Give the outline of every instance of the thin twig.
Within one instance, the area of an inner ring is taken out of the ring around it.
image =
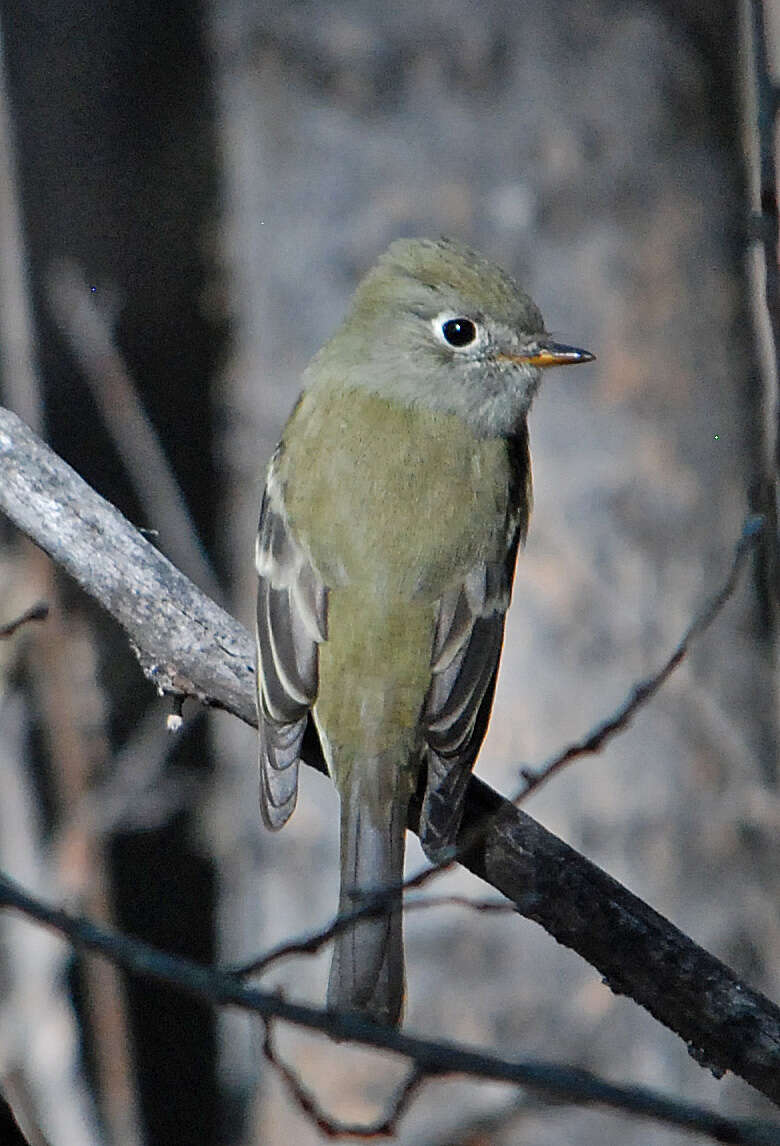
[[[399,1121],[408,1108],[415,1093],[425,1080],[425,1072],[416,1067],[412,1067],[390,1103],[384,1115],[370,1122],[345,1122],[328,1115],[294,1070],[280,1058],[273,1041],[271,1030],[272,1024],[270,1020],[265,1023],[263,1050],[266,1058],[282,1077],[295,1101],[302,1111],[326,1137],[359,1137],[363,1138],[388,1137],[396,1133]]]
[[[517,804],[573,761],[583,756],[597,753],[617,734],[625,730],[635,715],[658,691],[685,658],[692,642],[706,631],[732,596],[743,566],[748,556],[754,549],[764,529],[765,521],[761,515],[755,514],[746,518],[741,536],[736,546],[731,568],[721,588],[693,619],[664,664],[654,673],[634,684],[624,701],[612,715],[598,724],[581,739],[569,745],[537,770],[521,768],[524,787],[512,797],[512,802]]]
[[[191,805],[193,796],[203,779],[192,770],[180,769],[173,774],[166,767],[179,742],[168,730],[158,706],[153,705],[137,723],[132,738],[112,757],[110,773],[90,787],[55,829],[52,841],[52,850],[60,848],[73,831],[87,830],[104,838],[117,831],[137,830],[161,824],[183,808]]]
[[[159,689],[170,694],[191,696],[208,705],[217,703],[250,723],[256,722],[254,690],[254,642],[241,626],[201,591],[52,451],[14,415],[0,407],[0,508],[66,571],[124,627],[136,649],[144,671]]]
[[[216,601],[221,595],[218,581],[200,540],[185,498],[156,431],[143,407],[137,388],[116,343],[109,320],[99,304],[99,293],[86,280],[82,270],[75,261],[67,259],[51,266],[48,276],[48,294],[52,311],[76,356],[108,430],[147,515],[160,539],[160,546],[181,568]]]
[[[700,1063],[721,1073],[729,1069],[771,1098],[780,1101],[780,1010],[632,893],[472,775],[469,781],[460,841],[476,840],[469,851],[459,851],[462,864],[511,900],[522,915],[540,924],[559,942],[580,953],[615,990],[630,997],[681,1038]],[[193,697],[255,723],[254,641],[246,630],[200,592],[107,503],[13,415],[0,408],[0,508],[126,628],[144,670],[162,691]],[[324,765],[316,754],[305,759],[321,771]],[[410,827],[415,830],[419,806],[410,810]]]
[[[585,755],[598,753],[612,737],[625,730],[638,711],[651,700],[687,655],[692,642],[707,630],[735,590],[743,565],[758,541],[765,523],[761,515],[752,515],[746,519],[726,578],[720,589],[698,612],[663,665],[656,672],[633,685],[624,701],[612,715],[598,724],[579,740],[570,744],[536,771],[529,768],[520,769],[526,786],[511,799],[517,805],[568,764]],[[290,955],[315,953],[334,936],[351,927],[360,919],[390,912],[404,892],[419,889],[460,861],[485,835],[487,824],[477,825],[460,839],[458,845],[446,859],[409,877],[400,888],[380,889],[357,910],[338,915],[331,924],[320,931],[282,945],[265,955],[237,968],[236,973],[244,975],[265,970],[271,964]],[[432,900],[423,900],[422,904],[432,904]]]
[[[524,788],[510,799],[516,805],[569,763],[585,754],[595,754],[615,735],[624,730],[639,710],[650,701],[687,655],[692,641],[704,633],[733,594],[743,565],[757,543],[765,526],[765,518],[754,514],[746,519],[726,578],[722,586],[693,619],[667,660],[657,672],[633,685],[625,700],[614,714],[598,724],[579,740],[567,746],[537,771],[527,768],[520,769],[525,782]],[[463,833],[454,852],[439,864],[422,870],[404,882],[403,890],[419,889],[436,876],[448,870],[480,841],[486,829],[484,824]]]
[[[51,933],[26,927],[7,913],[1,919],[0,942],[3,953],[3,983],[0,1010],[0,1070],[4,1081],[15,1078],[18,1084],[5,1094],[10,1099],[21,1096],[21,1106],[14,1106],[31,1132],[38,1125],[52,1143],[78,1143],[82,1146],[97,1146],[106,1141],[98,1126],[90,1089],[79,1059],[79,1031],[72,1000],[65,986],[71,954]],[[56,875],[45,854],[39,797],[22,753],[30,716],[20,691],[7,694],[0,704],[0,774],[2,778],[2,798],[0,802],[0,866],[12,865],[26,883],[38,889],[54,885]]]
[[[51,785],[56,825],[86,798],[94,771],[106,766],[110,751],[104,699],[99,678],[93,631],[77,613],[69,617],[63,609],[54,607],[51,624],[38,633],[29,650],[31,673],[51,765]],[[90,1035],[100,1108],[110,1140],[128,1146],[141,1142],[142,1134],[131,1055],[124,985],[115,968],[88,957],[81,966],[84,983],[84,1022]],[[84,818],[76,823],[55,852],[48,852],[48,840],[40,843],[41,852],[55,862],[50,866],[58,887],[80,897],[81,904],[90,914],[110,924],[112,915],[111,890],[106,878],[107,866],[103,839]],[[34,556],[50,579],[46,595],[56,603],[59,591],[52,565],[37,551]]]
[[[340,933],[350,928],[361,919],[386,914],[390,910],[389,903],[397,899],[402,893],[398,888],[391,892],[378,892],[375,897],[362,903],[354,911],[341,913],[330,923],[319,930],[281,944],[264,954],[244,963],[231,965],[228,972],[243,977],[265,973],[271,966],[289,957],[315,954]],[[516,906],[506,900],[476,900],[465,896],[453,895],[440,895],[404,901],[404,911],[445,907],[461,907],[485,914],[513,914],[517,912]]]
[[[278,1019],[343,1040],[396,1053],[413,1062],[421,1076],[462,1075],[517,1084],[567,1100],[599,1105],[707,1135],[717,1141],[745,1146],[780,1146],[780,1124],[730,1117],[696,1104],[672,1099],[644,1087],[614,1085],[588,1071],[559,1064],[535,1061],[515,1062],[489,1055],[462,1045],[416,1037],[372,1022],[357,1014],[324,1010],[287,1001],[276,994],[245,986],[236,976],[163,952],[142,941],[97,927],[90,921],[46,904],[19,888],[10,878],[0,873],[0,907],[12,908],[65,936],[75,946],[97,952],[130,973],[166,983],[186,993],[215,1005],[239,1007],[267,1019]]]

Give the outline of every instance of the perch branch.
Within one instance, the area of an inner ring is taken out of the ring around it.
[[[401,1093],[400,1104],[422,1078],[456,1074],[516,1084],[564,1100],[603,1106],[706,1134],[720,1142],[752,1146],[779,1146],[780,1126],[724,1115],[695,1104],[670,1099],[647,1088],[612,1084],[587,1071],[554,1063],[509,1061],[452,1043],[419,1038],[350,1013],[329,1011],[287,1001],[277,994],[246,986],[237,977],[161,951],[142,941],[94,926],[90,921],[45,904],[21,889],[6,876],[0,873],[0,905],[15,910],[67,937],[74,945],[102,955],[130,973],[166,983],[187,994],[215,1005],[232,1006],[257,1014],[267,1022],[276,1019],[362,1045],[396,1053],[409,1060],[416,1068]]]
[[[683,1039],[696,1059],[718,1074],[730,1069],[775,1101],[780,1101],[780,1009],[621,885],[474,776],[470,779],[462,838],[476,841],[460,859],[470,870],[507,896],[524,916],[532,919],[594,966],[614,991],[628,995]],[[0,409],[0,508],[121,623],[135,646],[142,668],[162,692],[194,697],[202,703],[223,708],[254,725],[254,646],[249,634],[182,575],[111,506],[102,499],[15,416]]]

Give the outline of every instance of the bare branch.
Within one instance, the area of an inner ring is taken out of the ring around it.
[[[716,1072],[733,1071],[768,1096],[780,1102],[780,1009],[749,987],[730,970],[621,885],[473,776],[470,781],[461,835],[460,862],[509,898],[521,914],[538,922],[561,943],[573,949],[595,967],[615,991],[628,995],[681,1037],[699,1062]],[[0,409],[0,508],[57,561],[124,626],[137,650],[141,664],[160,689],[230,711],[248,723],[255,724],[253,642],[246,631],[187,580],[109,505],[12,415]]]
[[[130,973],[166,983],[214,1005],[238,1007],[269,1020],[278,1019],[343,1040],[395,1053],[411,1061],[421,1078],[456,1074],[517,1084],[560,1099],[603,1106],[707,1135],[717,1141],[745,1146],[779,1146],[780,1125],[726,1116],[695,1104],[673,1100],[646,1088],[612,1084],[587,1071],[558,1064],[534,1061],[516,1062],[502,1059],[465,1046],[419,1038],[390,1027],[378,1025],[356,1014],[323,1010],[285,1000],[277,994],[245,986],[237,976],[159,951],[147,943],[94,926],[90,921],[45,904],[25,892],[0,873],[0,906],[16,910],[67,937],[75,946],[99,953]],[[418,1085],[416,1077],[409,1087]]]
[[[371,1122],[359,1123],[344,1122],[326,1114],[316,1099],[306,1087],[295,1071],[280,1058],[272,1039],[271,1022],[265,1022],[264,1055],[284,1080],[293,1098],[304,1114],[328,1137],[386,1137],[395,1134],[400,1119],[410,1104],[417,1090],[425,1080],[425,1073],[416,1067],[412,1067],[390,1104],[385,1115]]]
[[[687,655],[692,642],[710,626],[735,590],[742,567],[764,531],[765,519],[757,514],[748,517],[744,524],[742,534],[736,546],[732,564],[723,585],[710,601],[706,603],[690,624],[666,662],[653,674],[634,684],[623,702],[611,716],[601,721],[579,740],[568,745],[537,770],[525,767],[520,770],[525,782],[523,789],[512,798],[512,803],[517,804],[571,762],[585,755],[596,754],[616,735],[626,729],[637,712],[650,701]],[[418,889],[459,862],[463,862],[463,855],[478,844],[485,827],[482,823],[467,833],[462,831],[456,849],[440,863],[426,868],[404,881],[402,891]],[[379,894],[363,908],[362,914],[375,914],[383,902],[387,912],[398,897],[399,889],[390,888]],[[352,921],[361,914],[349,916]]]
[[[403,894],[403,887],[379,892],[353,911],[340,914],[329,924],[317,931],[279,945],[270,951],[247,962],[231,966],[228,971],[240,977],[264,973],[271,966],[289,957],[315,954],[338,934],[348,929],[361,919],[390,912],[393,903]],[[505,900],[482,901],[455,895],[442,895],[404,901],[404,911],[445,906],[457,906],[488,914],[492,913],[501,914],[517,913],[515,905]]]
[[[108,430],[147,515],[161,538],[163,548],[182,569],[213,598],[219,599],[220,592],[216,576],[204,551],[184,496],[154,427],[144,409],[135,384],[116,344],[110,323],[99,305],[96,290],[85,281],[84,273],[73,260],[65,259],[51,266],[48,276],[48,295],[52,310],[78,361]]]
[[[125,628],[134,645],[143,670],[161,692],[193,697],[204,704],[222,707],[254,725],[254,645],[246,631],[162,556],[116,509],[98,495],[13,414],[0,409],[0,508],[114,617]]]
[[[706,631],[733,593],[743,566],[748,556],[753,550],[765,526],[765,519],[756,513],[747,519],[736,547],[732,564],[723,586],[695,617],[666,661],[655,673],[634,684],[626,698],[614,714],[601,722],[577,742],[572,743],[537,770],[526,768],[520,769],[525,785],[513,798],[514,803],[520,802],[568,764],[585,755],[596,754],[617,734],[625,730],[638,711],[652,698],[685,658],[692,642]]]

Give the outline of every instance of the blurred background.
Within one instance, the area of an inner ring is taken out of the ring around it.
[[[771,509],[777,404],[769,320],[762,304],[758,120],[768,76],[755,66],[755,18],[765,21],[770,65],[780,54],[778,3],[538,0],[448,0],[162,3],[145,0],[3,0],[0,4],[0,396],[187,573],[248,625],[254,608],[253,540],[265,465],[297,394],[302,367],[339,322],[358,279],[395,236],[451,234],[501,261],[537,299],[551,332],[598,354],[595,366],[548,377],[531,417],[536,510],[517,576],[492,724],[476,771],[503,792],[514,791],[522,763],[537,764],[615,709],[635,680],[657,667],[726,572],[746,511]],[[183,732],[165,734],[166,705],[144,679],[121,631],[5,522],[0,521],[0,624],[45,597],[51,617],[0,644],[0,866],[33,891],[173,951],[207,962],[240,960],[329,921],[337,907],[337,799],[326,778],[307,773],[294,819],[275,837],[259,824],[254,733],[235,719],[186,706]],[[775,613],[769,544],[717,622],[654,702],[600,756],[577,763],[527,803],[527,810],[771,997],[780,996]],[[0,916],[0,1087],[34,1146],[244,1146],[321,1140],[263,1058],[260,1028],[79,956],[28,922]],[[770,1104],[734,1078],[713,1079],[677,1039],[531,922],[448,907],[408,915],[408,1030],[522,1058],[558,1059],[738,1113],[771,1116]],[[671,1146],[682,1134],[603,1112],[518,1100],[508,1088],[451,1081],[428,1084],[403,1121],[397,1141],[435,1146],[461,1143]],[[344,1119],[375,1116],[400,1073],[394,1060],[280,1030],[280,1048],[331,1112]],[[328,956],[291,961],[266,978],[295,999],[323,1002]],[[460,871],[440,886],[484,898],[486,887]],[[16,1134],[7,1108],[0,1139]],[[423,861],[410,840],[409,871]]]

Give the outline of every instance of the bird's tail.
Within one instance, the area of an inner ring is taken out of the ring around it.
[[[369,902],[380,902],[383,894],[400,887],[403,878],[404,848],[408,798],[396,790],[389,800],[378,800],[374,790],[376,777],[355,768],[349,782],[341,790],[341,881],[339,915],[347,915]],[[330,1008],[358,1012],[384,1024],[395,1025],[400,1021],[404,992],[404,964],[401,901],[387,894],[380,913],[362,918],[335,935],[327,1002]]]

